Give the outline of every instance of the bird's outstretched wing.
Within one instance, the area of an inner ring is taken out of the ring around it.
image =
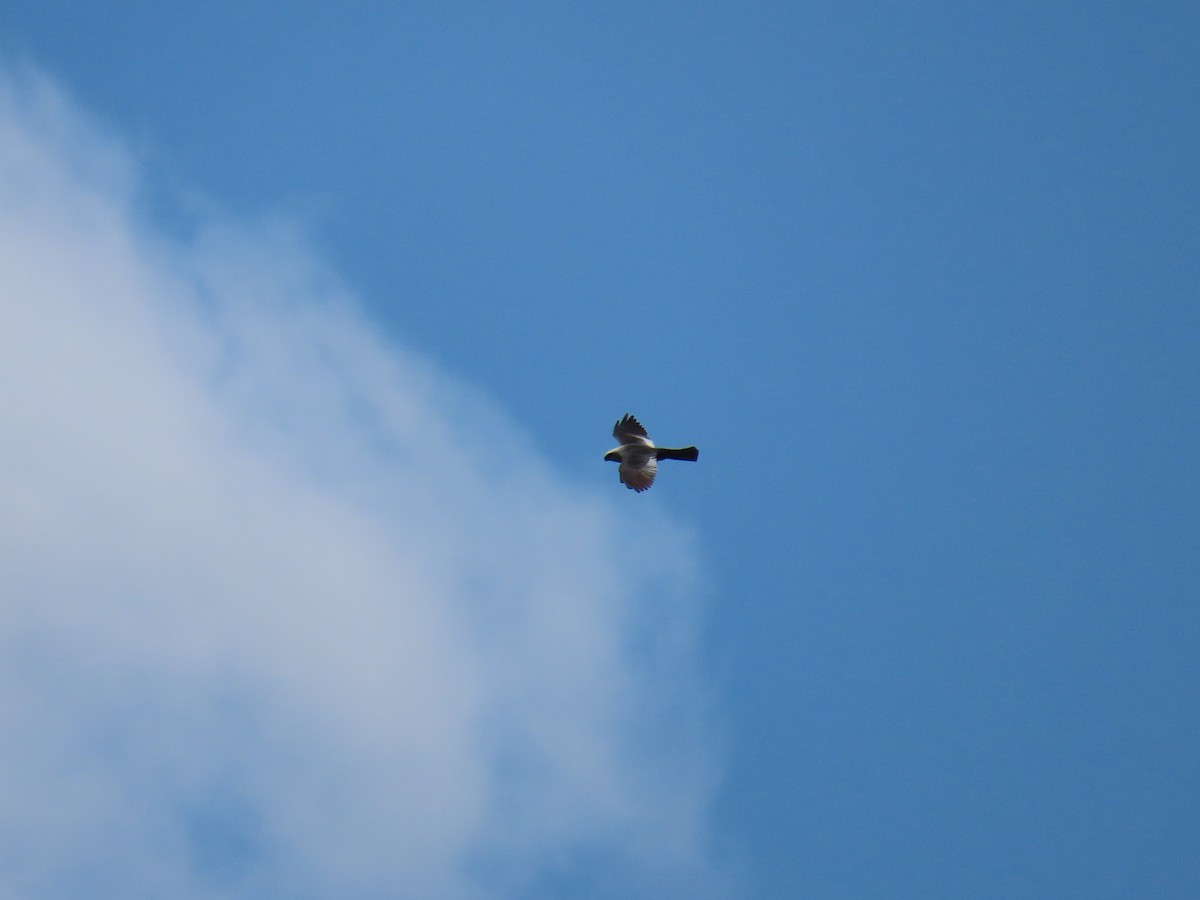
[[[645,429],[637,419],[632,414],[627,414],[616,422],[613,435],[622,445],[640,443],[652,446]]]
[[[653,483],[657,470],[657,460],[652,456],[644,456],[640,454],[634,456],[628,456],[622,460],[619,470],[620,481],[629,488],[639,492],[647,490]]]

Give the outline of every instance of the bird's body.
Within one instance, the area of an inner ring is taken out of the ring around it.
[[[627,414],[614,426],[614,436],[619,442],[619,446],[605,454],[605,460],[619,462],[619,480],[630,489],[640,492],[649,488],[655,479],[658,460],[667,459],[694,461],[698,459],[698,449],[694,446],[679,448],[656,447],[649,438],[645,429],[634,416]]]

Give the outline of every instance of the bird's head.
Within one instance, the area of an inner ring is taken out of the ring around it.
[[[621,462],[621,457],[620,452],[617,448],[606,453],[604,457],[605,461],[612,461]]]

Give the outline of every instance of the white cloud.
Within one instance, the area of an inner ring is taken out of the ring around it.
[[[0,77],[0,803],[0,894],[17,897],[223,897],[496,896],[561,891],[632,896],[716,894],[703,846],[710,771],[689,641],[692,552],[680,529],[637,508],[625,513],[562,481],[547,462],[512,452],[525,435],[481,396],[377,335],[331,276],[284,229],[209,223],[187,242],[156,233],[135,211],[136,164],[40,77]],[[656,531],[655,547],[633,557],[615,533],[633,520]]]

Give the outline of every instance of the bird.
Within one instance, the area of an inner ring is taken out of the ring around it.
[[[619,442],[619,446],[607,452],[603,459],[618,462],[620,481],[628,488],[637,492],[645,491],[653,484],[657,471],[657,461],[663,459],[694,461],[698,460],[698,449],[694,446],[679,448],[656,447],[647,434],[646,430],[634,416],[627,413],[615,423],[613,435]]]

